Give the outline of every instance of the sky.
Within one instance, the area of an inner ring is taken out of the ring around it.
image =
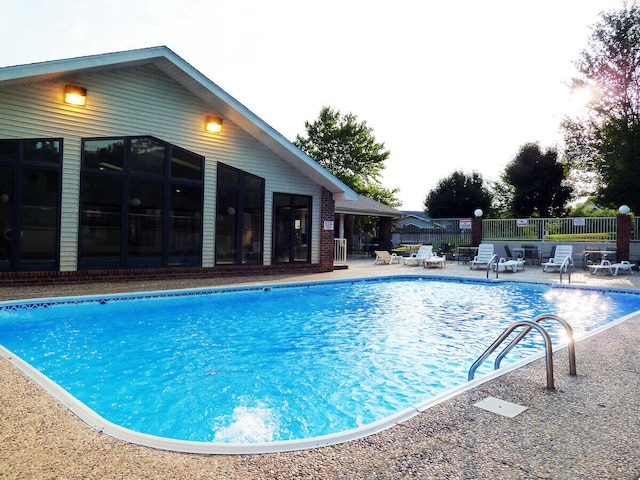
[[[391,153],[380,180],[385,188],[398,188],[403,210],[422,210],[426,195],[455,170],[481,173],[486,180],[496,180],[525,143],[536,142],[544,149],[561,146],[562,135],[559,127],[563,116],[576,111],[568,87],[581,51],[588,47],[589,34],[601,11],[622,9],[622,0],[483,0],[436,1],[432,0],[402,0],[395,2],[374,0],[121,0],[0,0],[0,9],[3,26],[0,32],[0,67],[165,45],[290,140],[306,133],[304,122],[314,122],[325,105],[344,114],[352,113],[372,129],[374,137]]]

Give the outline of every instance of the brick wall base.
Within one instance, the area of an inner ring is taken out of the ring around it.
[[[54,283],[65,283],[106,282],[136,280],[141,281],[217,277],[233,275],[234,276],[246,276],[292,274],[319,273],[333,271],[333,262],[329,266],[318,264],[297,264],[241,266],[222,266],[203,268],[198,267],[170,268],[95,270],[64,272],[55,271],[21,272],[0,272],[0,287],[44,285]]]

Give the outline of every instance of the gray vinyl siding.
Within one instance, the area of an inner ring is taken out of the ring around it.
[[[265,212],[264,253],[265,264],[270,263],[272,238],[272,200],[274,192],[294,193],[313,196],[313,208],[312,263],[319,263],[321,188],[244,131],[223,116],[223,132],[216,134],[203,131],[206,114],[222,116],[153,66],[145,65],[84,74],[29,84],[17,85],[0,89],[0,138],[63,138],[64,156],[61,219],[61,270],[77,270],[80,157],[81,138],[150,135],[205,156],[203,223],[203,266],[212,266],[214,261],[216,180],[216,164],[221,162],[265,178]],[[66,83],[85,87],[88,91],[86,107],[73,107],[62,103],[62,92]]]

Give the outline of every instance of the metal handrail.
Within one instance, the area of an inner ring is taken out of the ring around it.
[[[486,277],[488,280],[489,276],[489,272],[493,263],[496,258],[498,258],[498,254],[494,254],[491,258],[487,264],[486,271]],[[496,278],[498,278],[498,268],[496,268]]]
[[[563,283],[562,282],[563,269],[565,268],[565,264],[566,264],[566,268],[568,275],[568,282],[570,285],[571,281],[571,267],[573,266],[573,262],[571,257],[567,255],[563,261],[560,267],[560,276],[559,283]]]
[[[515,322],[508,327],[492,344],[472,365],[467,376],[469,381],[473,380],[476,370],[500,345],[515,329],[524,326],[529,327],[529,332],[532,327],[540,332],[545,342],[545,350],[547,381],[547,389],[551,390],[555,390],[553,371],[553,356],[551,339],[545,328],[533,321],[525,320]]]
[[[560,323],[565,329],[568,339],[569,369],[569,374],[573,376],[577,375],[576,370],[575,343],[572,327],[562,318],[554,314],[542,314],[533,319],[533,322],[538,323],[546,319],[554,320]],[[494,369],[500,368],[500,363],[504,358],[529,332],[532,328],[525,328],[518,336],[513,339],[497,357],[494,363]]]

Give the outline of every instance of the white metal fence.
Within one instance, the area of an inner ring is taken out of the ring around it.
[[[338,265],[347,263],[347,240],[345,239],[334,238],[334,264]]]
[[[613,217],[588,217],[584,218],[540,218],[518,219],[491,219],[483,220],[483,240],[516,240],[568,242],[615,242],[617,238],[617,219]]]

